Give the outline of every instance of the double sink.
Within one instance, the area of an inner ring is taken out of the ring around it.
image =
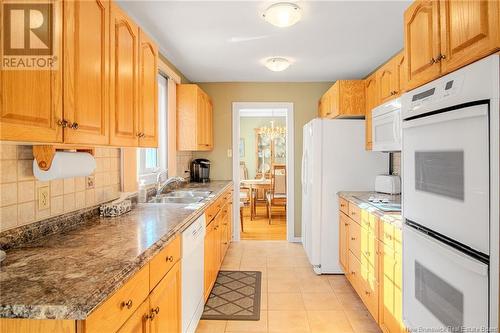
[[[152,197],[147,203],[166,203],[189,204],[197,203],[207,198],[212,194],[212,191],[194,190],[177,190]]]

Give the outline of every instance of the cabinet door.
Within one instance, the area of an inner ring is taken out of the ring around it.
[[[197,126],[196,130],[197,142],[198,150],[206,150],[207,146],[206,137],[206,97],[204,93],[198,88],[197,100],[196,121],[196,126]]]
[[[338,82],[335,84],[329,89],[328,94],[327,106],[326,115],[327,118],[334,118],[340,115],[341,114],[340,95],[340,83]]]
[[[399,96],[400,92],[400,76],[399,72],[402,55],[398,55],[393,58],[386,64],[377,71],[377,80],[379,88],[379,95],[381,103],[389,101]]]
[[[69,126],[64,129],[64,142],[82,144],[109,144],[109,101],[108,97],[109,81],[109,25],[110,5],[108,0],[93,0],[91,1],[69,1],[65,3],[64,10],[65,15],[64,26],[65,43],[64,48],[64,119],[74,126]]]
[[[320,102],[320,117],[323,118],[330,118],[331,116],[332,111],[331,104],[331,90],[329,90],[321,97]]]
[[[365,97],[366,95],[365,104],[365,142],[365,146],[366,150],[372,150],[372,109],[377,106],[379,102],[376,72],[369,77],[365,81]]]
[[[207,95],[206,102],[206,126],[207,140],[207,144],[208,150],[214,149],[213,148],[213,106],[211,101],[209,97]]]
[[[155,316],[151,318],[151,333],[180,332],[181,330],[181,269],[180,262],[177,262],[151,293],[150,296],[150,313]]]
[[[58,59],[54,70],[36,70],[0,69],[0,140],[6,140],[32,142],[63,142],[63,129],[57,123],[63,119],[63,107],[62,84],[63,74],[62,53],[63,8],[62,1],[56,0],[53,3],[53,53]],[[1,61],[7,60],[0,56]]]
[[[440,4],[441,53],[442,58],[442,72],[447,73],[481,58],[493,52],[500,47],[499,36],[498,1],[475,0],[454,1],[442,0]]]
[[[158,99],[157,94],[158,85],[157,81],[158,67],[157,63],[158,55],[158,50],[156,45],[141,29],[139,32],[139,117],[138,121],[139,131],[139,146],[144,147],[158,147]]]
[[[340,211],[339,236],[339,262],[343,270],[347,275],[348,271],[348,254],[349,250],[348,246],[349,228],[349,218],[344,214]]]
[[[150,298],[146,299],[132,315],[118,331],[117,333],[150,333],[150,321],[149,312],[150,308],[149,303],[149,299]]]
[[[404,18],[405,34],[405,53],[407,64],[407,77],[408,81],[407,88],[412,89],[432,80],[440,75],[440,65],[436,60],[440,52],[439,19],[439,2],[432,0],[417,0],[406,10]]]
[[[395,276],[396,264],[394,251],[387,245],[379,242],[380,263],[381,267],[380,288],[380,302],[379,306],[380,310],[379,315],[380,326],[384,328],[388,332],[393,333],[400,332],[400,325],[397,318],[397,304],[398,300],[395,298],[401,296],[401,288],[399,288],[399,294],[397,297],[396,293]],[[402,300],[398,302],[401,304]]]
[[[205,237],[204,250],[204,289],[205,301],[207,300],[211,290],[213,275],[214,258],[213,245],[213,237],[215,233],[214,231],[215,221],[212,221],[207,228]]]
[[[138,28],[135,24],[116,4],[112,3],[111,8],[111,76],[110,93],[111,97],[110,106],[110,144],[120,146],[137,146],[138,140],[138,78]]]

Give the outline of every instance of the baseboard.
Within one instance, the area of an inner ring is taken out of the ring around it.
[[[294,237],[288,242],[295,243],[302,243],[302,238],[300,237]]]

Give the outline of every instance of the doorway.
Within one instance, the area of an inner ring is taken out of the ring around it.
[[[234,102],[233,107],[233,143],[232,147],[233,157],[234,202],[239,204],[234,204],[234,240],[285,240],[292,241],[294,237],[293,200],[294,180],[293,149],[293,103],[257,102]]]

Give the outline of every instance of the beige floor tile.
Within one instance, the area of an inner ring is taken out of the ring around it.
[[[226,332],[264,332],[268,332],[268,318],[267,311],[263,310],[260,314],[260,321],[228,321],[226,327]]]
[[[308,278],[302,279],[299,282],[301,291],[304,293],[332,293],[333,295],[333,290],[329,283],[320,277],[313,279]]]
[[[261,310],[267,310],[268,308],[268,294],[267,292],[265,293],[261,293],[261,307],[260,305]]]
[[[335,294],[346,311],[347,310],[363,310],[367,311],[365,306],[361,300],[358,295],[352,292],[349,292],[345,293],[335,293]]]
[[[291,257],[283,256],[268,256],[267,259],[267,267],[294,267],[295,262],[295,258]]]
[[[334,293],[302,293],[304,303],[306,310],[342,310],[343,308],[340,302],[337,298]]]
[[[196,333],[221,333],[225,332],[227,321],[211,320],[201,320],[198,325],[197,330],[196,328]]]
[[[268,277],[268,292],[299,292],[300,290],[300,285],[298,280],[293,277],[278,278],[274,278]]]
[[[305,310],[304,304],[301,293],[268,293],[268,310]]]
[[[377,324],[374,319],[368,311],[359,311],[361,310],[355,311],[349,310],[345,311],[348,319],[351,325],[356,333],[381,333],[381,330]]]
[[[276,332],[297,333],[309,332],[309,326],[307,317],[307,313],[304,311],[268,311],[268,318],[269,332],[272,333]]]
[[[307,314],[311,332],[318,333],[322,332],[329,333],[352,333],[354,332],[346,315],[343,311],[308,311]]]
[[[267,267],[266,264],[266,258],[265,256],[261,257],[254,257],[242,255],[244,256],[241,259],[240,265],[245,267]]]
[[[271,278],[293,278],[295,277],[295,273],[294,268],[290,267],[269,267],[267,268],[268,276]]]

